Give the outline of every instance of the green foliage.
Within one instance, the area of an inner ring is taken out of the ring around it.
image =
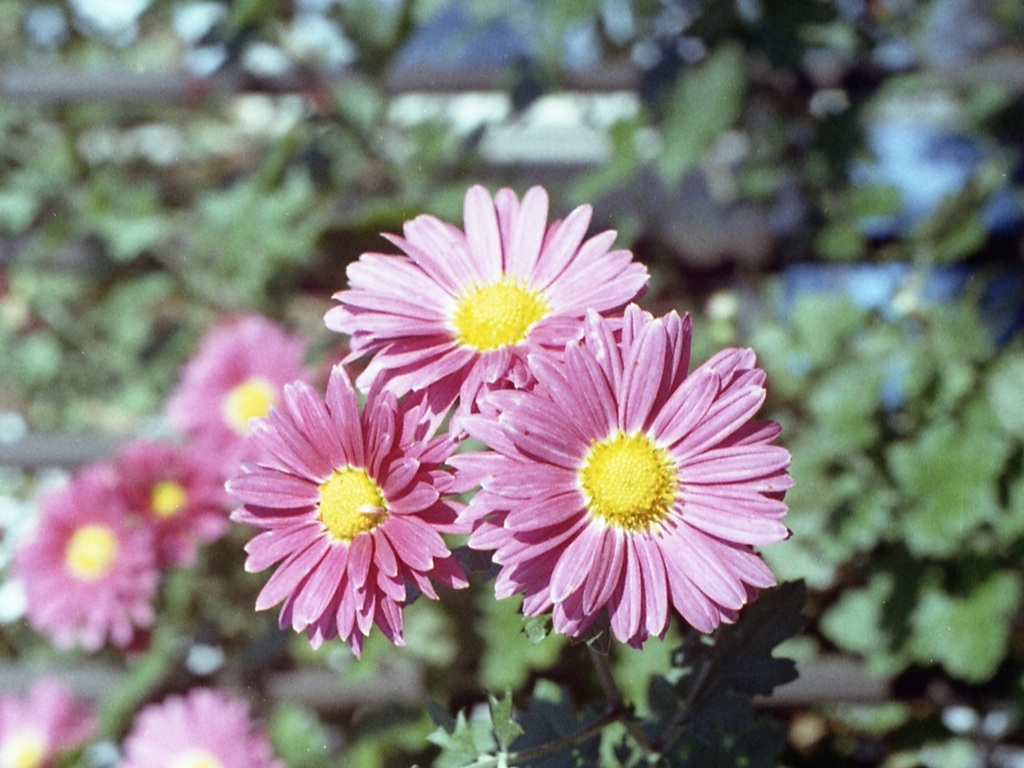
[[[319,768],[325,765],[326,759],[331,753],[331,737],[315,713],[306,708],[296,704],[283,703],[275,709],[273,716],[268,724],[267,734],[276,754],[291,768]]]
[[[773,652],[778,644],[799,632],[805,621],[802,612],[807,597],[803,583],[791,582],[766,592],[755,602],[744,609],[742,620],[735,625],[722,627],[711,637],[692,634],[673,657],[674,678],[651,678],[650,705],[657,718],[647,728],[652,743],[675,766],[734,765],[775,766],[784,741],[784,730],[781,724],[755,711],[751,704],[750,696],[770,694],[774,688],[797,678],[793,660],[774,657]]]
[[[656,166],[663,180],[669,183],[678,183],[684,175],[700,165],[713,145],[739,118],[746,81],[743,50],[737,44],[725,44],[710,55],[700,68],[679,78],[673,92],[668,96],[663,136],[664,146]]]

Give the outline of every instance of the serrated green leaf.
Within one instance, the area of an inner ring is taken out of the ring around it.
[[[440,753],[434,762],[435,768],[460,768],[474,761],[479,757],[490,753],[495,748],[489,718],[467,718],[464,712],[460,711],[454,721],[454,728],[450,731],[442,727],[437,729],[427,736],[427,740],[441,749]]]
[[[986,393],[993,412],[997,415],[1000,427],[1008,433],[1018,438],[1024,438],[1024,353],[1011,352],[1002,356],[989,373],[985,383]]]
[[[551,628],[551,623],[550,616],[546,614],[542,616],[524,618],[523,625],[523,631],[531,643],[539,643],[545,639],[550,634]]]
[[[1021,604],[1022,588],[1019,574],[1002,570],[994,574],[964,596],[951,596],[934,586],[926,587],[910,619],[914,632],[912,647],[918,659],[925,663],[938,662],[951,674],[968,682],[981,683],[991,678],[1006,655],[1011,627],[1011,620]]]
[[[491,694],[488,697],[493,730],[499,746],[502,751],[507,752],[514,740],[524,732],[513,716],[513,700],[510,692],[506,691],[505,696],[500,699]]]
[[[313,712],[295,704],[283,703],[275,709],[268,726],[268,736],[274,748],[275,754],[279,757],[291,768],[321,768],[325,763],[325,758],[330,752],[330,738],[324,726]]]
[[[538,684],[528,705],[520,714],[518,720],[524,732],[512,744],[516,754],[550,743],[558,739],[580,732],[599,718],[589,707],[577,713],[569,692],[542,679]],[[583,768],[596,765],[600,746],[599,733],[593,735],[565,749],[530,760],[517,760],[516,764],[524,768]]]
[[[735,44],[724,44],[708,56],[701,66],[682,75],[668,98],[663,129],[663,149],[656,166],[661,177],[668,184],[677,184],[687,172],[699,167],[716,140],[735,123],[739,116],[746,84],[743,48]]]
[[[734,690],[753,695],[767,695],[776,687],[797,678],[797,674],[792,660],[773,656],[775,647],[801,630],[806,621],[802,613],[807,597],[804,582],[798,581],[783,584],[762,593],[758,599],[744,608],[740,618],[735,624],[722,626],[716,638],[716,648],[719,662],[728,669],[729,683]]]
[[[883,608],[893,593],[894,581],[890,573],[880,573],[872,576],[864,587],[846,589],[835,603],[830,606],[821,617],[819,624],[824,636],[844,650],[868,657],[884,652],[890,647],[891,640],[883,626]]]
[[[995,482],[1010,451],[1005,437],[979,426],[942,421],[927,426],[914,440],[898,442],[890,446],[886,454],[887,462],[906,502],[903,514],[903,528],[907,545],[915,554],[941,556],[954,553],[968,542],[980,525],[997,517],[1000,509]]]

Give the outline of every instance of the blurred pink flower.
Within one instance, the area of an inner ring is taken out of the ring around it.
[[[184,367],[179,385],[167,403],[166,412],[169,422],[188,436],[191,446],[225,477],[234,472],[239,462],[253,456],[247,441],[250,419],[265,416],[269,408],[278,402],[284,385],[296,379],[306,380],[310,376],[302,364],[306,345],[302,338],[287,334],[279,324],[262,316],[252,315],[234,319],[213,329],[201,340],[194,356]]]
[[[228,499],[223,488],[223,481],[206,462],[185,446],[169,442],[137,441],[126,446],[118,455],[115,461],[120,491],[129,509],[138,515],[153,529],[158,565],[187,566],[195,560],[197,544],[211,542],[222,536],[228,526]]]
[[[786,539],[782,495],[790,485],[788,452],[770,444],[780,432],[775,422],[751,420],[765,398],[764,377],[751,350],[725,349],[688,375],[691,321],[672,313],[658,320],[630,305],[618,336],[610,322],[592,312],[587,319],[582,344],[568,344],[562,364],[545,355],[530,356],[537,383],[533,391],[494,391],[481,402],[483,413],[465,418],[467,432],[494,450],[453,456],[458,487],[482,485],[463,517],[475,525],[470,547],[495,551],[494,560],[502,567],[495,583],[498,598],[525,591],[524,613],[534,616],[552,609],[555,630],[579,637],[605,608],[615,637],[636,646],[667,631],[670,604],[696,629],[706,632],[737,617],[739,609],[775,578],[751,547]]]
[[[137,716],[124,742],[124,758],[119,768],[285,768],[274,756],[272,749],[264,734],[252,725],[248,703],[212,689],[199,688],[182,695],[171,695],[160,703],[147,706]]]
[[[37,680],[23,698],[13,695],[0,696],[0,768],[44,768],[53,764],[56,758],[81,746],[93,735],[95,719],[90,709],[72,696],[68,690],[55,679]]]
[[[648,280],[647,269],[626,250],[609,251],[616,233],[608,231],[583,242],[591,217],[591,206],[579,206],[565,220],[548,223],[548,194],[540,187],[531,188],[520,201],[511,189],[501,189],[493,198],[482,186],[473,186],[464,197],[464,232],[432,216],[422,215],[405,224],[404,237],[385,236],[406,255],[366,253],[348,267],[349,289],[334,294],[340,305],[328,311],[325,320],[330,329],[350,336],[351,353],[346,362],[374,354],[357,383],[363,392],[379,380],[398,395],[411,391],[429,390],[433,411],[445,410],[459,396],[461,413],[468,413],[480,391],[499,386],[508,378],[518,387],[529,382],[526,355],[545,348],[559,354],[567,341],[579,337],[580,322],[589,308],[602,313],[616,311],[643,292]]]
[[[137,524],[117,490],[115,473],[110,465],[100,464],[81,470],[66,487],[41,498],[41,515],[34,536],[15,554],[14,575],[23,583],[27,599],[27,620],[34,629],[49,636],[60,648],[77,644],[94,652],[108,641],[121,648],[131,645],[137,628],[148,627],[155,617],[151,603],[159,580],[151,531]]]
[[[244,464],[242,473],[228,482],[228,490],[244,504],[232,518],[264,529],[247,546],[247,571],[259,571],[281,562],[257,598],[258,611],[284,601],[280,623],[297,631],[306,630],[314,647],[336,635],[347,641],[358,656],[373,623],[394,643],[403,645],[402,628],[407,579],[430,598],[437,598],[431,579],[454,589],[468,584],[439,532],[455,531],[456,505],[441,498],[450,482],[451,474],[438,468],[456,448],[454,439],[433,436],[434,425],[427,422],[420,406],[399,405],[393,393],[372,389],[361,414],[352,386],[340,365],[331,371],[325,403],[310,386],[300,383],[286,387],[281,407],[272,409],[267,419],[255,423],[253,439],[265,450],[260,464]]]

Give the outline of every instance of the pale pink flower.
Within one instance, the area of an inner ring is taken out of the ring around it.
[[[494,552],[494,561],[501,566],[495,589],[499,599],[524,591],[524,613],[532,616],[551,610],[556,631],[578,637],[606,609],[614,636],[635,646],[666,631],[671,606],[691,625],[704,633],[736,619],[739,609],[775,578],[751,547],[785,539],[783,492],[791,485],[788,452],[770,444],[780,432],[774,422],[752,420],[765,398],[764,375],[750,349],[725,349],[688,375],[691,322],[672,313],[658,320],[630,305],[618,335],[610,322],[592,312],[586,322],[582,344],[567,344],[562,363],[542,354],[529,357],[538,383],[531,391],[493,391],[481,401],[482,413],[465,418],[467,432],[494,450],[453,456],[460,487],[482,486],[464,514],[475,526],[469,546]]]
[[[153,530],[158,565],[186,566],[194,562],[198,544],[211,542],[221,537],[228,527],[228,500],[223,489],[223,481],[204,459],[186,446],[169,442],[137,441],[126,446],[115,459],[119,490],[128,508]]]
[[[46,768],[54,764],[57,758],[81,746],[92,736],[95,726],[95,718],[90,708],[78,700],[56,679],[45,678],[35,682],[24,696],[8,695],[0,696],[0,768]]]
[[[124,758],[119,768],[284,768],[283,764],[275,758],[270,744],[262,731],[254,727],[247,702],[213,689],[199,688],[182,695],[171,695],[159,703],[147,706],[138,714],[124,742]]]
[[[578,337],[581,321],[589,309],[602,313],[618,311],[646,289],[648,271],[626,250],[609,250],[616,235],[610,230],[583,241],[591,219],[591,206],[579,206],[565,220],[548,223],[548,194],[540,187],[531,188],[520,201],[511,189],[502,189],[493,197],[482,187],[476,185],[466,192],[464,208],[464,232],[430,215],[422,215],[405,224],[404,237],[386,236],[404,255],[365,253],[347,269],[350,288],[334,295],[341,305],[328,311],[325,320],[330,329],[350,336],[351,353],[346,361],[374,355],[356,383],[365,392],[378,380],[398,395],[427,389],[433,410],[445,410],[458,396],[461,413],[468,413],[480,391],[502,386],[506,380],[523,387],[530,379],[526,355],[545,349],[559,354],[567,342]]]
[[[303,366],[305,343],[302,338],[290,335],[276,322],[261,316],[251,315],[234,319],[214,328],[200,342],[196,353],[184,368],[179,385],[168,400],[166,414],[169,422],[187,435],[193,448],[225,476],[232,473],[241,459],[252,458],[247,441],[250,419],[264,417],[271,406],[278,402],[284,385],[296,379],[308,380],[309,374]]]
[[[242,473],[228,482],[228,490],[245,504],[232,518],[264,529],[247,546],[246,570],[259,571],[281,562],[257,598],[258,611],[283,602],[280,623],[307,633],[313,646],[336,635],[347,641],[358,656],[373,623],[394,643],[403,645],[402,626],[407,580],[432,599],[438,598],[431,580],[456,589],[468,583],[439,533],[456,530],[457,505],[442,498],[452,477],[440,467],[457,447],[454,439],[433,436],[434,425],[426,422],[421,406],[399,405],[393,393],[372,389],[361,414],[351,385],[341,366],[332,369],[324,402],[310,386],[300,383],[286,387],[282,404],[254,426],[253,440],[265,451],[259,464],[245,464]]]
[[[14,574],[23,584],[27,600],[27,619],[30,626],[51,638],[60,648],[78,644],[89,651],[97,650],[107,642],[123,649],[131,644],[138,628],[150,627],[154,618],[152,602],[159,579],[151,531],[139,525],[117,491],[115,473],[110,465],[100,464],[84,468],[64,487],[43,497],[38,525],[31,539],[15,553]]]

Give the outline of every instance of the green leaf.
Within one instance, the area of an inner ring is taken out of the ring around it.
[[[1022,588],[1020,576],[1012,571],[1000,571],[993,574],[981,584],[963,596],[951,596],[934,586],[926,586],[917,607],[910,618],[914,630],[913,649],[918,659],[926,663],[940,663],[951,675],[972,683],[983,683],[991,678],[1007,653],[1013,617],[1021,606]]]
[[[993,367],[985,383],[986,393],[993,412],[997,415],[1001,428],[1009,434],[1018,438],[1024,438],[1024,408],[1021,403],[1024,399],[1024,352],[1010,352],[1003,355]]]
[[[439,747],[441,751],[434,763],[435,768],[460,768],[475,761],[479,756],[489,754],[495,747],[489,717],[475,717],[469,720],[462,710],[455,717],[453,729],[449,730],[441,726],[426,737],[429,742]]]
[[[296,704],[282,703],[275,709],[268,725],[268,736],[274,748],[275,753],[291,768],[321,768],[330,752],[331,739],[327,731],[314,712]]]
[[[728,668],[729,684],[734,690],[752,695],[767,695],[776,687],[797,678],[797,674],[792,659],[774,657],[773,652],[777,645],[795,635],[801,630],[806,620],[802,613],[807,597],[804,582],[797,581],[786,583],[766,591],[755,601],[744,608],[740,618],[735,624],[722,626],[717,635],[716,646],[719,662]]]
[[[654,677],[649,692],[649,703],[658,718],[644,724],[652,743],[665,752],[673,766],[723,766],[727,765],[774,766],[785,739],[785,732],[779,723],[758,714],[752,706],[752,695],[768,694],[776,687],[797,677],[792,659],[775,658],[772,651],[783,641],[795,635],[805,623],[802,611],[807,596],[803,582],[791,582],[767,591],[756,601],[745,608],[736,624],[722,626],[712,637],[693,633],[673,656],[672,689],[676,698],[673,702],[664,682]]]
[[[663,150],[657,161],[657,170],[667,184],[677,184],[686,173],[700,166],[707,153],[722,134],[734,125],[740,115],[746,84],[744,68],[744,51],[739,44],[726,43],[710,54],[700,67],[682,75],[669,95],[663,127]]]
[[[38,210],[39,202],[36,196],[26,191],[10,189],[11,190],[0,190],[0,232],[8,234],[19,234],[26,230],[32,223]]]
[[[534,672],[548,668],[556,662],[566,644],[564,636],[557,634],[543,634],[548,618],[542,617],[525,622],[520,612],[521,598],[495,600],[492,594],[482,594],[477,604],[484,618],[478,625],[478,630],[485,641],[480,658],[480,682],[488,690],[519,689]],[[533,627],[534,637],[528,635],[528,625]]]
[[[597,713],[588,707],[577,713],[570,692],[548,681],[539,680],[527,708],[521,712],[518,719],[523,731],[513,744],[515,754],[521,754],[526,750],[543,746],[561,738],[580,733],[598,719]],[[532,760],[517,760],[516,764],[522,768],[582,768],[597,765],[600,743],[599,733],[595,733],[588,738],[563,749]]]
[[[892,640],[884,626],[884,606],[891,597],[895,582],[891,574],[880,573],[870,577],[866,586],[846,589],[835,603],[830,606],[821,617],[819,624],[823,635],[842,649],[869,658],[876,657],[890,649]]]
[[[513,718],[513,703],[511,693],[507,690],[502,700],[489,693],[489,705],[494,735],[502,752],[507,752],[513,741],[523,733],[523,729]]]
[[[906,502],[903,518],[903,528],[907,545],[915,555],[944,556],[957,552],[971,540],[980,525],[997,517],[1000,513],[996,481],[1008,456],[1009,446],[1004,437],[983,427],[946,420],[929,425],[914,440],[902,441],[891,445],[886,454],[887,462]]]

